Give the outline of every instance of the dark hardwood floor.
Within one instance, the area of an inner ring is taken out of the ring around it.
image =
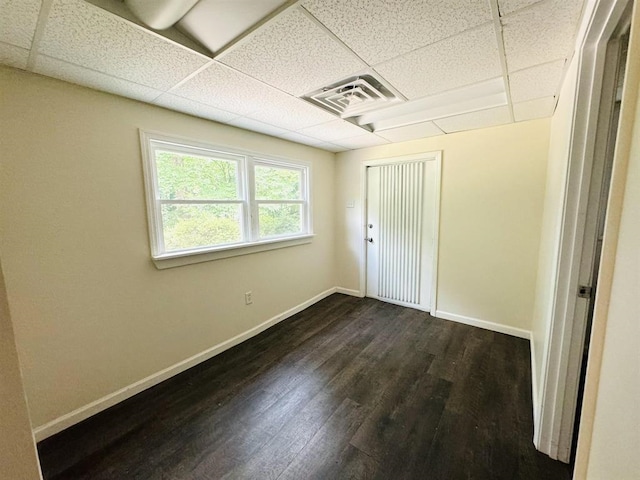
[[[240,345],[38,444],[45,479],[419,479],[569,479],[569,467],[538,453],[532,445],[532,418],[529,344],[524,340],[439,319],[417,311],[369,299],[360,299],[336,294]]]

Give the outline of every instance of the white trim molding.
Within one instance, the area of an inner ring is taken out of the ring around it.
[[[481,328],[499,333],[501,333],[524,339],[530,340],[531,336],[531,331],[523,329],[476,318],[461,315],[439,310],[436,310],[432,315],[437,318],[448,320],[463,324]]]
[[[208,349],[116,391],[33,429],[33,433],[36,441],[40,441],[64,430],[129,398],[219,354],[260,333],[282,321],[296,314],[336,292],[337,288],[333,287],[290,309],[269,319],[262,323],[250,329]]]
[[[357,290],[344,288],[342,287],[336,287],[336,293],[338,293],[361,298],[365,297],[364,292]]]
[[[540,410],[539,403],[539,394],[538,375],[539,367],[536,361],[536,355],[535,344],[533,336],[533,332],[530,332],[530,344],[531,366],[531,377],[532,395],[533,417],[534,432],[539,431],[539,414]],[[538,449],[538,447],[535,443],[535,432],[534,434],[534,444]]]
[[[315,234],[305,234],[294,237],[282,238],[262,241],[240,246],[235,246],[231,248],[225,247],[218,249],[208,249],[200,253],[196,253],[192,250],[185,253],[179,253],[171,254],[151,259],[156,268],[160,270],[215,260],[256,253],[312,243]]]

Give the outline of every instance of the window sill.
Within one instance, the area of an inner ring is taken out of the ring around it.
[[[188,265],[255,253],[283,248],[311,243],[314,236],[313,234],[307,234],[299,236],[271,239],[249,244],[227,246],[202,250],[171,253],[152,257],[152,260],[157,269],[165,269]]]

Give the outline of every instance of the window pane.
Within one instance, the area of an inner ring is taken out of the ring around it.
[[[303,233],[302,222],[302,205],[298,204],[270,204],[266,205],[259,205],[258,209],[259,219],[259,234],[261,238],[291,234],[296,234]]]
[[[242,242],[242,210],[241,205],[229,204],[205,205],[182,205],[162,205],[162,213],[164,232],[165,251],[171,251],[226,244]]]
[[[297,200],[301,198],[302,171],[295,169],[278,168],[256,165],[254,170],[255,172],[255,179],[256,199],[261,200]]]
[[[212,158],[166,151],[156,151],[156,164],[160,199],[205,200],[234,200],[239,198],[238,177],[238,162],[230,160]]]

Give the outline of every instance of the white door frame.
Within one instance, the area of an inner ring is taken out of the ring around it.
[[[594,156],[607,49],[608,44],[619,25],[630,0],[597,0],[584,35],[584,40],[578,53],[578,78],[572,123],[569,159],[554,295],[552,306],[551,324],[543,355],[540,416],[537,422],[538,426],[534,435],[534,442],[538,449],[556,459],[569,463],[573,432],[581,357],[576,354],[584,343],[585,317],[576,314],[578,299],[577,295],[586,223],[586,215]]]
[[[367,255],[367,194],[367,167],[388,165],[400,163],[407,163],[420,161],[435,162],[435,209],[433,221],[434,238],[433,243],[434,247],[432,267],[431,300],[429,310],[432,314],[436,311],[437,299],[437,291],[438,269],[440,216],[442,159],[442,151],[434,151],[381,159],[365,161],[361,163],[360,177],[361,183],[360,187],[361,197],[361,244],[359,274],[359,295],[363,297],[366,295]]]

